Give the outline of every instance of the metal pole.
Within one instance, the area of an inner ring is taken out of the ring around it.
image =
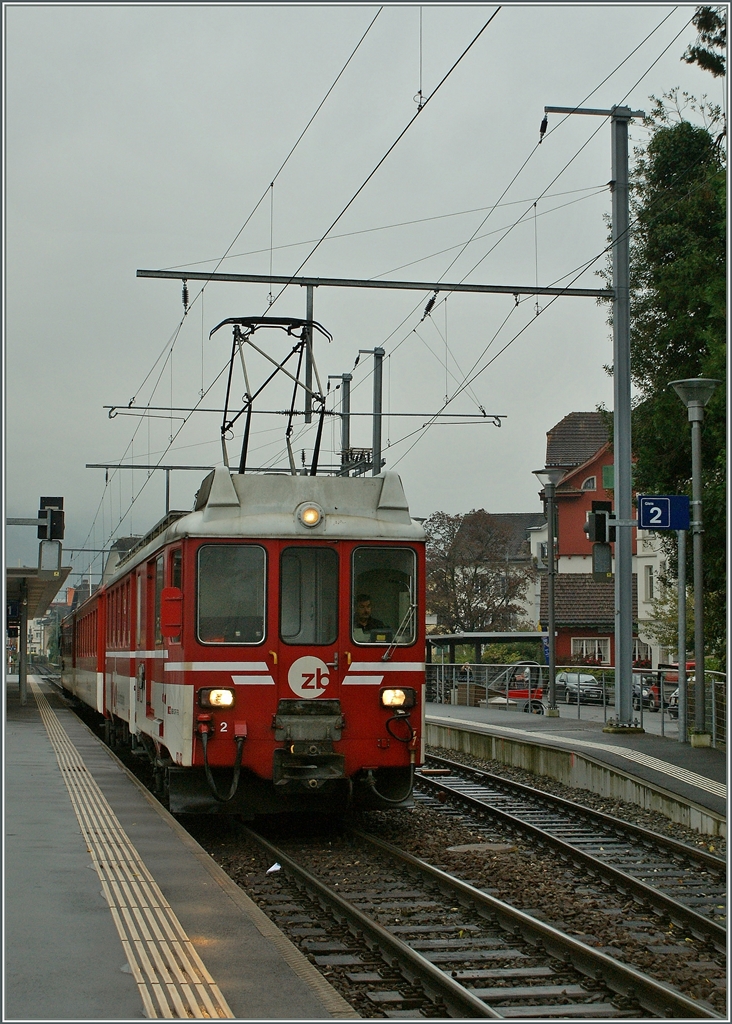
[[[312,398],[311,394],[312,386],[312,341],[313,335],[311,326],[305,327],[305,382],[306,386],[305,399],[305,415],[304,420],[306,424],[312,422]],[[312,324],[313,316],[313,285],[307,285],[306,290],[306,319]]]
[[[687,742],[687,690],[686,665],[686,530],[678,530],[677,535],[677,548],[678,570],[677,586],[678,610],[678,638],[677,647],[678,673],[678,742],[683,743]]]
[[[548,508],[548,578],[547,582],[548,614],[549,681],[549,710],[556,710],[556,666],[555,643],[555,576],[556,570],[555,547],[555,486],[552,482],[546,485]],[[578,690],[578,709],[579,707],[579,688]]]
[[[703,610],[703,548],[701,467],[702,463],[701,442],[701,423],[704,414],[703,407],[696,403],[689,403],[688,414],[691,424],[692,472],[692,513],[691,522],[693,553],[694,604],[695,693],[695,733],[706,734],[705,682]]]
[[[614,485],[616,518],[623,524],[616,527],[615,557],[615,653],[617,717],[619,725],[628,726],[632,724],[632,533],[631,432],[630,327],[629,276],[628,134],[629,107],[613,108],[612,125],[612,174],[613,182],[612,205],[613,279],[614,300],[613,305],[614,427]]]
[[[23,707],[27,704],[27,642],[28,620],[27,595],[27,584],[24,579],[21,584],[20,604],[19,649],[19,688],[20,702]]]
[[[347,454],[350,449],[350,391],[352,378],[352,374],[342,374],[342,409],[341,414],[342,429],[341,433],[342,461],[347,461]]]
[[[378,475],[381,471],[381,446],[382,424],[382,367],[385,350],[380,347],[373,349],[374,361],[373,422],[372,449],[372,475]]]
[[[436,290],[443,293],[454,292],[524,295],[546,295],[607,298],[611,298],[613,293],[608,289],[553,287],[540,287],[520,285],[485,285],[462,282],[445,282],[387,281],[371,279],[349,279],[247,274],[151,270],[138,269],[135,275],[140,278],[178,279],[226,282],[277,284],[317,287],[329,287],[414,290],[430,293]],[[609,110],[598,112],[608,116],[613,112]],[[639,112],[634,116],[643,116],[643,112]]]

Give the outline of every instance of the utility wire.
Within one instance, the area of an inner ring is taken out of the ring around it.
[[[443,275],[440,280],[444,279],[445,275],[454,264],[468,245],[474,240],[477,233],[482,227],[490,216],[493,210],[497,208],[503,198],[527,165],[535,153],[539,143],[537,143],[529,153],[519,169],[509,183],[505,190],[503,191],[496,204],[491,207],[488,214],[481,223],[469,240],[465,243],[460,252],[451,263]],[[676,9],[675,7],[674,10],[661,21],[637,47],[621,61],[611,73],[604,78],[602,82],[591,91],[578,105],[579,108],[582,104],[593,95],[624,65],[651,36],[660,28]],[[636,87],[642,79],[668,49],[678,37],[678,34],[650,67],[632,88]],[[586,146],[591,140],[597,132],[594,132],[593,134],[569,162],[565,166],[560,172],[560,176],[572,162]],[[462,280],[464,281],[475,270],[482,260],[486,258],[497,246],[493,246],[484,256],[465,276]],[[389,337],[389,338],[408,320],[419,307],[421,303],[414,307],[414,308]],[[515,226],[523,220],[526,215],[526,210],[523,215],[508,229],[503,237],[506,237]],[[541,194],[535,202],[544,197],[553,183],[556,181],[559,176],[558,174]],[[399,344],[403,344],[412,333],[411,331]],[[689,20],[681,31],[684,31],[690,22]],[[497,244],[500,244],[500,241],[504,241],[502,237]],[[555,126],[559,128],[559,125]],[[551,132],[547,133],[551,135]],[[531,207],[528,208],[530,211]]]
[[[313,248],[292,275],[291,280],[295,278],[314,254],[336,225],[342,218],[412,126],[416,120],[449,78],[470,50],[497,15],[501,9],[500,4],[491,16],[457,59],[419,109],[415,113],[379,161],[327,229]],[[288,286],[289,282],[280,289],[274,300],[276,302]]]
[[[554,301],[561,296],[553,296],[544,308],[538,311],[533,319],[530,321],[515,335],[478,371],[471,377],[465,379],[462,386],[458,390],[450,399],[450,402],[469,386],[473,383],[475,379],[487,369],[517,338],[521,336],[528,327],[537,319],[540,314],[553,305]],[[676,41],[689,25],[693,19],[688,21],[658,56],[649,66],[640,77],[626,93],[621,100],[621,104],[626,100],[631,93],[646,76]],[[600,125],[590,136],[586,141],[556,176],[552,180],[544,191],[546,192],[558,179],[579,154],[583,150],[606,123],[607,118],[602,120]],[[571,287],[581,276],[605,254],[612,249],[615,242],[612,242],[595,257],[578,272],[567,287]],[[417,439],[403,455],[394,463],[395,467],[413,448],[421,439],[419,436]],[[481,259],[475,266],[473,270],[497,247],[493,246]],[[515,222],[514,227],[524,218],[531,207]],[[434,419],[423,427],[425,433],[434,422]],[[637,221],[637,219],[628,225],[628,233]],[[691,168],[687,168],[684,173],[688,173]],[[444,411],[448,403],[439,411]],[[469,273],[473,273],[472,269]],[[421,436],[425,436],[423,432]]]
[[[363,34],[328,90],[278,169],[260,198],[255,205],[223,255],[219,257],[212,273],[216,273],[220,265],[224,261],[251,220],[274,186],[275,182],[282,172],[347,68],[382,11],[384,6],[381,6]],[[204,283],[186,310],[171,339],[174,344],[189,310],[203,293],[208,282]],[[157,363],[171,342],[169,341],[156,362]],[[138,390],[138,394],[151,374],[149,374]]]
[[[473,374],[472,368],[467,377],[449,399],[440,409],[439,414],[465,390],[487,369],[535,322],[539,315],[543,314],[561,295],[551,297],[548,303],[511,338],[504,345],[487,363]],[[611,242],[592,259],[581,267],[566,287],[570,288],[584,274],[589,267],[596,263],[613,248],[615,241]],[[669,210],[692,195],[699,189],[706,186],[706,180],[699,183],[682,196],[667,205],[664,210]],[[434,423],[437,413],[430,421],[392,444],[392,447],[422,431],[422,437]],[[698,157],[693,163],[684,169],[683,175],[690,173],[701,161],[702,157]],[[422,439],[419,437],[410,447],[394,464],[395,467],[415,446]],[[488,346],[484,349],[484,353],[506,323],[507,317]],[[628,231],[639,221],[636,217],[629,225]],[[659,197],[659,201],[665,197]]]
[[[488,207],[476,208],[422,218],[339,233],[330,235],[327,241],[331,241],[384,230],[388,230],[483,212],[489,209],[501,208],[533,202],[530,198],[503,203],[493,204]],[[552,193],[544,198],[559,198],[581,192],[591,191],[605,186],[596,185],[557,193]],[[190,263],[162,268],[166,270],[179,270],[192,268],[216,261],[219,257]],[[315,243],[318,239],[313,238],[292,243],[288,243],[273,247],[273,251],[277,251]],[[263,254],[270,251],[269,247],[229,255],[226,259],[231,259]]]
[[[274,185],[275,182],[287,164],[323,106],[349,65],[382,11],[383,5],[377,12],[346,61],[342,68],[285,158],[266,189],[250,213],[223,255],[219,259],[213,272],[214,273],[228,255],[238,239],[251,220]],[[198,299],[203,295],[207,282],[205,282],[193,300],[186,308],[183,316],[177,325],[171,336],[164,346],[142,383],[128,405],[133,406],[140,392],[151,376],[163,355],[167,352],[171,354],[189,311]],[[89,531],[94,528],[99,512],[98,508]],[[222,373],[219,373],[212,384],[219,379]],[[139,428],[139,424],[133,434],[133,440]],[[202,386],[201,401],[205,395]],[[129,444],[124,455],[129,451]],[[174,436],[178,436],[179,430]],[[151,473],[148,473],[148,481]],[[118,522],[119,526],[123,519]],[[152,393],[154,397],[155,388]]]

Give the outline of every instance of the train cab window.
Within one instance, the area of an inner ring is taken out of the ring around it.
[[[285,644],[321,645],[334,643],[337,638],[338,606],[338,554],[331,548],[309,547],[288,547],[281,553],[280,635]]]
[[[360,547],[353,554],[352,593],[352,639],[357,644],[394,644],[407,645],[414,643],[416,635],[416,616],[414,606],[416,590],[416,559],[413,549],[395,548]]]
[[[198,554],[198,586],[197,621],[198,639],[203,643],[232,644],[256,644],[263,641],[265,633],[265,551],[257,545],[231,544],[207,544],[200,548]]]

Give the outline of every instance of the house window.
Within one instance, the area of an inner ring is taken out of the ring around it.
[[[596,476],[591,476],[586,478],[582,484],[581,489],[585,491],[593,491],[597,489]]]
[[[646,565],[644,570],[645,580],[645,601],[652,601],[655,597],[655,584],[654,569],[653,565]]]
[[[633,665],[640,667],[650,667],[652,654],[651,647],[638,639],[634,639],[633,646]]]
[[[548,561],[548,542],[541,542],[538,547],[538,551],[539,559],[542,563],[546,564]]]
[[[593,663],[606,664],[610,664],[610,643],[609,638],[572,638],[571,643],[573,660],[585,660]]]

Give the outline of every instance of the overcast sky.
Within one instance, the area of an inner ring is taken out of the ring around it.
[[[106,414],[108,405],[222,408],[231,334],[208,332],[226,317],[263,315],[269,310],[269,284],[189,284],[191,309],[182,322],[181,282],[136,279],[137,268],[294,274],[414,116],[420,88],[425,99],[448,76],[393,151],[300,272],[313,276],[522,285],[566,283],[607,244],[611,125],[598,117],[551,115],[545,141],[537,147],[544,105],[650,108],[650,97],[676,87],[723,102],[723,83],[679,59],[695,36],[692,5],[505,5],[450,74],[450,70],[497,8],[489,5],[78,5],[5,4],[5,222],[6,516],[34,516],[40,494],[65,496],[67,548],[103,548],[113,536],[145,532],[164,512],[164,473],[85,469],[87,463],[221,464],[220,415],[199,412],[184,419]],[[606,309],[586,297],[516,303],[511,295],[440,294],[430,317],[421,320],[430,292],[316,289],[314,317],[334,335],[332,343],[315,340],[320,378],[353,371],[352,409],[365,414],[372,406],[372,359],[357,350],[384,347],[384,411],[435,413],[471,372],[482,371],[449,405],[449,412],[505,415],[501,425],[442,422],[419,432],[424,420],[392,417],[384,421],[384,457],[402,476],[413,516],[445,511],[529,512],[540,509],[533,470],[543,466],[547,431],[568,413],[612,405],[612,344]],[[284,420],[254,417],[250,462],[284,465]],[[8,529],[7,562],[34,565],[38,556],[35,530]],[[171,478],[171,508],[189,508],[204,473],[177,472]],[[272,304],[270,315],[304,317],[305,289],[291,286]],[[336,462],[340,428],[333,417],[325,429],[322,462]],[[371,446],[371,421],[364,415],[353,420],[352,445]],[[282,164],[365,33],[365,38],[282,171]],[[298,421],[294,448],[310,457],[316,432]],[[286,340],[264,331],[255,338],[278,358],[287,350]],[[290,386],[263,397],[261,408],[284,408]],[[599,262],[574,283],[600,288]],[[634,121],[630,140],[643,143],[648,131]],[[253,384],[261,381],[265,363],[252,361]],[[74,555],[75,569],[88,567],[91,556]],[[331,392],[327,408],[337,410],[340,392]],[[238,459],[238,433],[230,446],[233,465]]]

